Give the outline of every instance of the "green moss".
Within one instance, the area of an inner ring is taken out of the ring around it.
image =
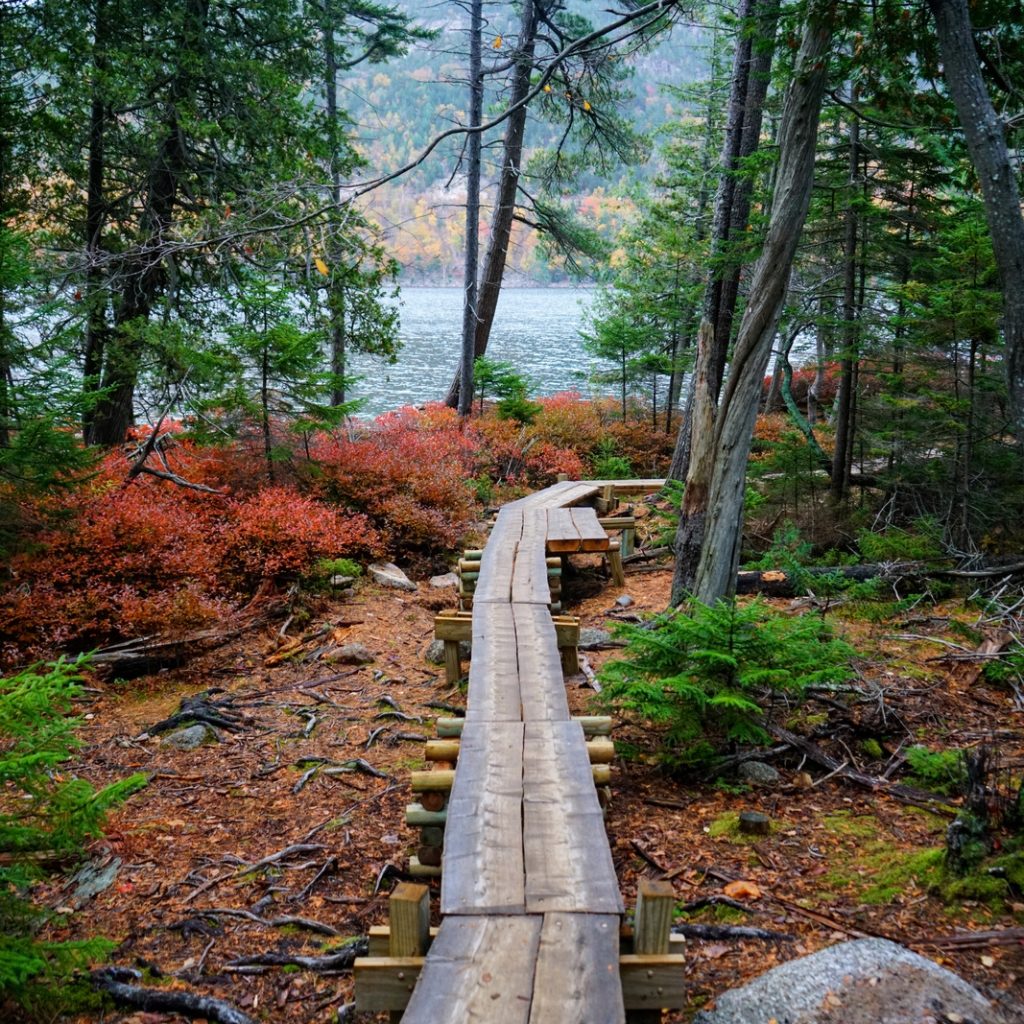
[[[865,755],[875,760],[879,760],[884,756],[884,752],[879,742],[873,738],[865,739],[861,744],[861,748]]]
[[[746,913],[730,906],[719,904],[714,907],[714,917],[717,922],[726,923],[736,923],[745,920],[747,916]]]
[[[822,823],[826,830],[837,835],[855,837],[873,837],[879,835],[880,823],[873,815],[855,815],[852,811],[841,810],[823,818]]]
[[[942,876],[945,852],[943,848],[932,848],[913,854],[891,849],[868,856],[865,860],[873,882],[861,895],[863,902],[871,904],[887,903],[896,895],[905,891],[912,880],[921,889],[929,889],[936,885]]]
[[[739,812],[729,811],[721,814],[714,818],[707,829],[708,835],[714,838],[724,837],[735,843],[744,844],[756,843],[764,838],[763,836],[745,834],[739,830]],[[774,833],[778,827],[775,822],[771,822],[770,829]]]

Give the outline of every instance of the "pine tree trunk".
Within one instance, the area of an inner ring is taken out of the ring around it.
[[[489,239],[477,295],[477,322],[473,356],[478,357],[485,355],[501,289],[514,218],[527,116],[526,105],[516,109],[508,118],[503,144],[501,171],[490,227]],[[537,16],[534,0],[526,0],[523,4],[516,61],[508,103],[512,106],[523,101],[528,93],[536,40]],[[446,404],[453,409],[458,406],[462,360],[446,396]]]
[[[458,413],[462,416],[468,416],[471,410],[473,390],[473,368],[476,332],[478,323],[477,298],[477,279],[478,271],[481,156],[481,140],[479,131],[472,131],[467,137],[467,185],[465,235],[464,298]],[[469,127],[478,128],[482,120],[483,87],[481,69],[482,0],[471,0],[469,79],[470,91]]]
[[[725,136],[721,158],[722,171],[712,224],[710,261],[712,268],[705,291],[703,317],[711,323],[714,331],[714,348],[708,370],[713,398],[716,402],[724,374],[738,292],[741,265],[727,254],[728,245],[745,231],[749,215],[753,183],[749,178],[739,178],[737,173],[742,161],[755,153],[759,143],[764,103],[768,90],[779,4],[777,0],[743,0],[738,15],[743,26],[734,60]],[[687,473],[691,449],[694,386],[692,382],[668,475],[670,479],[685,480]]]
[[[694,597],[709,605],[733,591],[742,535],[746,470],[763,381],[796,250],[810,204],[821,103],[827,77],[827,53],[833,37],[832,7],[820,1],[811,5],[793,77],[786,93],[779,132],[779,163],[769,225],[763,251],[753,271],[749,300],[739,330],[730,372],[718,410],[713,441],[714,467],[705,509],[705,532],[693,584]],[[676,565],[676,579],[686,579],[692,567]],[[707,440],[694,437],[695,450]]]
[[[1002,121],[994,110],[983,79],[974,43],[967,0],[927,0],[935,20],[947,87],[956,106],[984,198],[987,219],[1003,294],[1003,330],[1005,341],[1008,390],[1013,427],[1019,442],[1024,443],[1024,220],[1016,177],[1009,155]]]
[[[848,201],[845,213],[844,248],[844,280],[843,303],[844,345],[841,363],[839,388],[836,403],[835,430],[835,444],[831,477],[831,497],[836,502],[844,500],[848,491],[848,475],[846,471],[851,447],[851,419],[853,396],[853,381],[857,342],[857,319],[856,300],[858,220],[855,202],[855,193],[859,167],[859,121],[854,115],[849,127],[849,148]]]

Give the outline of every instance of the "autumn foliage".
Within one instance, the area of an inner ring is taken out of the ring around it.
[[[319,559],[345,557],[366,561],[380,556],[435,561],[452,551],[481,514],[480,500],[495,484],[524,489],[546,486],[560,473],[585,479],[597,446],[606,438],[641,472],[663,471],[672,441],[643,421],[617,421],[606,407],[567,393],[541,400],[536,420],[528,425],[486,414],[464,421],[442,405],[402,409],[348,429],[295,442],[289,456],[275,463],[271,480],[260,452],[241,441],[229,446],[201,446],[190,440],[186,425],[172,424],[163,443],[162,457],[180,478],[216,491],[201,491],[142,474],[130,480],[124,452],[112,451],[76,486],[56,495],[9,496],[20,504],[20,521],[36,525],[23,533],[0,585],[0,664],[17,665],[61,651],[82,651],[130,637],[179,633],[220,621],[259,594],[301,580]]]

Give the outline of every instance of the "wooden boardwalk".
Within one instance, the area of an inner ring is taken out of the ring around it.
[[[422,959],[393,957],[356,961],[357,1007],[402,1010],[405,1024],[480,1021],[496,1024],[621,1024],[627,1008],[620,979],[620,922],[623,909],[583,728],[569,716],[546,561],[548,553],[608,550],[609,540],[592,507],[579,507],[608,487],[607,483],[565,482],[510,504],[501,509],[482,555],[472,603],[472,646],[466,716],[458,739],[456,768],[446,805],[440,893],[441,925]],[[641,965],[642,993],[630,1005],[674,1006],[666,987],[666,966],[682,975],[680,957],[660,957],[666,963]],[[443,786],[443,772],[421,772],[413,787]]]

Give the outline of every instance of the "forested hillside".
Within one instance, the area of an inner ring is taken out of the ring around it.
[[[625,74],[616,112],[640,140],[632,160],[600,160],[595,153],[578,162],[579,142],[562,139],[571,98],[552,92],[546,104],[530,110],[526,138],[524,188],[530,192],[549,192],[568,206],[604,243],[610,243],[635,213],[635,189],[651,181],[661,163],[650,141],[662,128],[692,113],[692,104],[683,88],[706,75],[710,35],[704,15],[696,14],[670,33],[657,37],[649,46],[625,45],[619,56]],[[356,146],[375,171],[391,171],[413,159],[436,134],[467,118],[466,65],[468,20],[457,6],[397,5],[438,35],[418,44],[383,68],[358,68],[347,82],[349,112],[355,123]],[[465,201],[465,173],[458,160],[462,143],[457,137],[438,149],[432,159],[368,197],[368,213],[382,226],[388,249],[402,265],[402,283],[458,284],[461,276],[462,208]],[[509,255],[509,268],[516,281],[564,282],[567,278],[563,257],[544,243],[544,234],[517,223]],[[518,15],[511,4],[485,4],[485,44],[490,62],[498,67],[518,32]],[[565,145],[569,162],[579,163],[568,180],[544,184],[545,157]],[[493,202],[500,163],[494,140],[485,149],[483,204],[486,210]],[[488,78],[485,102],[490,113],[498,112],[509,94],[502,74]],[[593,19],[593,4],[575,1],[564,8],[579,19]],[[606,253],[581,268],[588,278],[606,274]]]

